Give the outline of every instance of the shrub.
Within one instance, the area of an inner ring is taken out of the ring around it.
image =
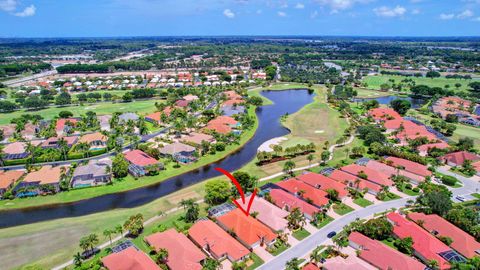
[[[414,187],[412,190],[412,191],[417,192],[421,191],[420,190],[418,187]]]
[[[405,188],[410,190],[411,188],[412,190],[412,185],[409,183],[408,182],[405,186]]]
[[[441,180],[443,184],[450,186],[454,186],[457,181],[457,179],[455,177],[447,175],[443,175],[445,176],[442,176]]]

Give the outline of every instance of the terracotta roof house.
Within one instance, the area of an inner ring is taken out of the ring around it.
[[[51,137],[44,141],[41,145],[41,147],[45,149],[48,148],[56,148],[60,147],[59,142],[62,139],[66,141],[68,147],[70,148],[75,144],[78,142],[78,136],[69,136],[67,137]]]
[[[425,181],[425,177],[406,171],[402,169],[398,169],[381,162],[374,160],[370,160],[364,165],[368,168],[378,171],[391,177],[398,175],[403,176],[407,178],[414,184],[418,184]]]
[[[24,129],[20,132],[23,138],[24,138],[27,140],[33,140],[36,136],[39,131],[39,130],[38,126],[29,122],[25,124]]]
[[[389,108],[374,108],[369,111],[368,114],[378,121],[383,120],[383,121],[387,120],[403,118],[394,110]]]
[[[235,92],[236,91],[231,90],[229,91],[222,93],[226,95],[228,99],[233,100],[238,99],[242,99],[242,96]]]
[[[313,173],[308,173],[297,176],[296,179],[306,183],[307,184],[319,189],[326,191],[329,189],[333,189],[337,191],[338,193],[338,197],[341,199],[345,198],[348,194],[347,186],[344,184],[340,182],[336,181],[321,174]]]
[[[9,138],[11,138],[15,132],[16,125],[14,124],[10,124],[6,125],[0,126],[0,130],[2,130],[3,131],[4,139],[2,142],[7,142]]]
[[[465,160],[470,160],[473,162],[479,161],[480,157],[475,154],[465,151],[459,151],[461,152],[456,152],[447,154],[439,158],[441,161],[450,166],[461,166],[464,164]]]
[[[271,197],[274,204],[283,209],[287,211],[291,211],[295,208],[299,208],[299,209],[304,215],[308,220],[313,220],[315,213],[319,212],[320,209],[293,195],[279,188],[272,188],[269,193]]]
[[[293,194],[301,197],[307,201],[311,201],[311,204],[321,207],[329,203],[329,199],[327,198],[328,194],[325,191],[317,189],[301,181],[292,178],[287,180],[276,183],[276,185]]]
[[[306,265],[302,267],[302,270],[320,270],[320,268],[318,268],[315,264],[311,263],[310,263],[306,264]]]
[[[231,106],[239,105],[246,102],[242,99],[229,99],[231,100],[226,100],[226,101],[222,103],[221,107],[230,106]]]
[[[105,148],[107,143],[108,137],[99,132],[95,132],[95,133],[86,134],[82,136],[81,137],[78,142],[79,143],[86,143],[90,145],[92,149]]]
[[[386,163],[389,164],[391,163],[393,167],[399,167],[404,168],[404,170],[424,177],[433,175],[432,174],[432,173],[428,168],[427,166],[415,162],[400,158],[394,157],[389,157],[386,159]]]
[[[120,252],[110,254],[102,259],[103,266],[109,270],[160,270],[160,267],[146,254],[138,250],[134,247],[130,247]]]
[[[186,143],[194,145],[199,146],[201,145],[203,141],[211,143],[213,143],[215,142],[215,138],[213,136],[206,134],[193,132],[187,135],[183,136],[182,135],[181,141]]]
[[[394,225],[393,234],[397,237],[403,239],[407,237],[411,237],[413,241],[414,254],[425,263],[431,260],[436,260],[438,264],[439,269],[450,269],[450,264],[442,255],[446,256],[454,251],[434,236],[413,222],[409,221],[399,214],[394,212],[392,212],[387,215],[387,220]]]
[[[26,150],[27,146],[28,145],[24,142],[12,142],[14,143],[6,144],[4,147],[3,152],[4,154],[3,159],[6,160],[10,160],[26,158],[29,155]]]
[[[233,231],[235,234],[237,239],[244,245],[250,249],[252,249],[258,246],[264,245],[270,246],[276,241],[277,235],[273,232],[266,226],[251,216],[246,216],[241,210],[237,208],[217,218],[218,224],[227,231]]]
[[[463,256],[468,258],[472,258],[480,255],[480,243],[475,240],[475,238],[438,215],[434,214],[427,215],[423,213],[412,212],[407,215],[407,217],[417,223],[417,224],[421,222],[421,226],[428,231],[438,237],[441,236],[445,236],[451,238],[453,241],[450,246],[457,251]]]
[[[363,260],[356,256],[349,255],[346,259],[344,259],[340,256],[328,259],[326,262],[322,264],[322,269],[327,270],[341,270],[345,269],[358,270],[377,270],[379,269],[375,267]],[[398,269],[393,269],[396,270]]]
[[[445,142],[440,142],[438,143],[433,143],[422,145],[418,147],[417,148],[418,151],[420,156],[426,156],[428,155],[428,151],[435,148],[440,149],[447,149],[451,146]]]
[[[47,185],[53,186],[54,190],[58,193],[62,174],[62,168],[66,168],[61,166],[53,167],[49,165],[41,167],[38,171],[33,171],[27,174],[21,182],[15,187],[15,192],[22,188],[28,188],[32,195],[41,193],[39,187]],[[19,193],[21,194],[17,194],[17,196],[22,196],[23,192]]]
[[[13,170],[9,171],[0,171],[0,198],[2,197],[5,192],[9,189],[13,187],[14,183],[18,181],[25,173],[24,171],[20,171]]]
[[[75,127],[78,121],[78,119],[74,118],[61,118],[56,121],[56,131],[58,135],[63,135],[63,134],[68,132],[72,127]]]
[[[375,195],[379,192],[380,192],[382,188],[381,186],[377,184],[363,179],[355,175],[341,171],[342,170],[335,170],[328,176],[331,178],[337,181],[341,182],[345,184],[349,187],[352,188],[357,189],[360,191],[367,189],[369,193]]]
[[[391,248],[380,242],[369,238],[358,232],[352,232],[349,237],[349,245],[359,251],[359,257],[379,269],[384,270],[394,269],[411,270],[423,270],[427,267],[420,262],[396,250]]]
[[[196,150],[196,148],[189,145],[178,142],[174,142],[176,143],[169,144],[159,149],[160,153],[165,156],[171,156],[176,160],[183,163],[187,163],[191,162],[195,160],[194,154]]]
[[[191,101],[198,100],[199,98],[198,96],[190,94],[189,94],[185,96],[184,95],[183,99],[189,101],[189,102]]]
[[[162,112],[156,112],[149,114],[145,116],[145,120],[155,124],[161,124],[163,123],[161,119],[162,119]]]
[[[178,232],[174,229],[170,229],[164,232],[160,232],[146,237],[145,240],[149,245],[157,251],[163,248],[168,251],[168,259],[166,263],[170,270],[198,270],[202,269],[201,263],[206,259],[206,255],[183,234]]]
[[[71,186],[74,188],[78,187],[95,186],[108,183],[110,182],[112,177],[111,171],[112,161],[108,158],[98,160],[92,160],[86,165],[76,167],[71,180]]]
[[[163,164],[151,157],[147,154],[140,150],[137,149],[124,153],[124,156],[129,163],[130,163],[129,170],[130,173],[135,176],[142,176],[147,174],[152,171],[156,171],[163,168]]]
[[[231,127],[237,127],[241,124],[238,121],[231,117],[227,116],[218,116],[218,117],[208,122],[210,123],[207,124],[220,124],[227,125]]]
[[[222,124],[216,123],[210,123],[203,129],[216,132],[220,134],[227,134],[233,131],[233,130],[230,126]]]
[[[274,231],[284,231],[288,228],[288,223],[286,219],[285,219],[290,213],[270,203],[262,198],[258,197],[254,199],[254,200],[251,206],[250,211],[252,213],[257,212],[256,220],[257,219],[270,228]],[[250,201],[251,195],[245,198],[245,204],[243,204],[241,199],[236,200],[239,204],[245,207],[248,206],[248,202]]]
[[[191,101],[185,100],[181,99],[183,100],[177,100],[175,103],[175,104],[177,107],[184,108],[188,107],[188,106],[190,102]]]
[[[189,230],[189,238],[204,250],[218,260],[222,260],[226,258],[232,262],[236,262],[244,259],[249,255],[250,251],[236,240],[229,234],[212,221],[207,219],[208,220],[198,220]]]
[[[366,180],[381,186],[391,186],[393,185],[393,181],[389,179],[389,176],[385,174],[369,168],[355,164],[351,164],[341,168],[342,171],[358,176],[363,172],[367,177],[368,178],[364,180]]]

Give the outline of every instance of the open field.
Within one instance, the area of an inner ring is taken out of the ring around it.
[[[374,76],[367,76],[363,78],[363,82],[367,83],[367,88],[372,89],[379,90],[381,85],[386,83],[390,85],[389,79],[395,80],[396,85],[403,80],[410,78],[414,80],[417,85],[427,85],[431,87],[439,87],[444,88],[445,85],[450,85],[450,88],[455,90],[455,84],[459,82],[462,86],[457,90],[468,90],[468,84],[475,80],[452,79],[448,79],[444,77],[436,78],[433,79],[424,77],[412,77],[389,75],[376,75]]]
[[[355,89],[357,92],[357,98],[374,98],[388,96],[394,94],[390,92],[385,92],[381,91],[368,89],[362,88],[355,88]]]
[[[138,101],[127,103],[101,103],[89,105],[79,106],[75,106],[57,107],[34,111],[21,110],[6,114],[0,114],[0,125],[10,124],[11,119],[19,117],[23,114],[27,114],[40,115],[45,119],[49,120],[58,115],[59,112],[64,111],[71,111],[75,117],[82,115],[89,111],[97,112],[97,115],[110,114],[117,112],[135,112],[141,114],[146,114],[152,112],[156,109],[155,102],[162,102],[158,100],[148,100],[146,101]]]

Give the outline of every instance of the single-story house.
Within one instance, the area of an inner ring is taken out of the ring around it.
[[[391,186],[394,184],[392,180],[390,180],[388,175],[385,175],[385,174],[375,170],[362,166],[355,164],[350,164],[339,169],[345,172],[359,177],[362,178],[361,175],[366,176],[365,180],[381,186]]]
[[[265,245],[268,246],[273,245],[278,235],[272,231],[265,225],[264,225],[259,221],[251,216],[246,216],[241,210],[237,208],[217,218],[217,222],[224,230],[229,231],[233,231],[237,239],[244,245],[251,250],[256,247]]]
[[[61,136],[62,135],[65,133],[67,133],[74,127],[75,127],[79,120],[76,118],[61,118],[56,121],[56,129],[57,135]]]
[[[22,159],[28,157],[29,153],[26,151],[27,145],[25,142],[16,142],[5,145],[3,151],[4,155],[3,159],[6,160]]]
[[[145,240],[147,244],[157,251],[161,249],[166,249],[168,252],[168,259],[166,263],[169,269],[182,270],[202,270],[202,263],[206,258],[205,254],[183,234],[178,232],[174,229],[170,229],[163,232],[159,232],[146,237]]]
[[[361,192],[362,191],[366,189],[368,193],[375,195],[376,195],[380,192],[382,188],[381,185],[365,180],[355,175],[344,172],[340,170],[335,170],[328,176],[331,178],[335,180],[345,184],[350,188],[354,189]]]
[[[9,138],[13,137],[14,132],[15,134],[16,129],[16,125],[14,124],[10,124],[6,125],[0,126],[0,130],[4,131],[3,132],[3,136],[4,138],[2,142],[7,142]]]
[[[222,260],[226,258],[232,262],[242,261],[249,255],[250,251],[236,240],[229,234],[211,220],[205,219],[207,220],[199,220],[189,229],[188,234],[189,238],[198,246],[202,248],[206,252],[211,255],[217,260]]]
[[[391,212],[386,215],[388,221],[393,224],[393,234],[398,238],[403,239],[407,237],[411,237],[413,241],[413,245],[414,255],[423,261],[423,262],[428,264],[432,260],[437,261],[439,270],[450,269],[451,264],[450,264],[449,260],[463,258],[448,246],[424,229],[395,212]]]
[[[136,247],[132,246],[119,252],[110,254],[103,258],[102,257],[102,262],[106,269],[111,270],[160,270],[161,268],[146,254],[136,248]]]
[[[100,129],[103,131],[109,131],[111,130],[110,123],[111,118],[112,120],[112,115],[102,115],[97,117],[98,120],[100,125]]]
[[[368,114],[370,116],[377,121],[382,121],[389,120],[398,119],[402,118],[400,114],[399,114],[394,110],[390,108],[374,108],[369,111]]]
[[[362,259],[379,269],[385,269],[383,270],[391,269],[414,270],[422,270],[426,269],[426,266],[420,262],[396,250],[391,248],[380,242],[369,238],[358,232],[352,232],[349,237],[349,245],[358,251],[358,256]]]
[[[438,143],[434,143],[422,145],[418,147],[417,148],[418,151],[420,156],[427,156],[429,151],[436,148],[439,149],[447,149],[451,146],[445,142],[440,142]]]
[[[274,204],[281,208],[289,212],[296,208],[298,208],[308,220],[314,220],[314,215],[318,212],[322,210],[314,206],[284,190],[279,188],[273,188],[269,190],[269,194]]]
[[[184,144],[182,143],[176,142],[171,144],[170,144],[163,147],[159,149],[160,153],[165,156],[170,156],[174,158],[176,160],[180,162],[185,163],[191,162],[195,160],[194,154],[196,150],[196,148],[189,145]]]
[[[119,123],[126,123],[130,120],[134,121],[134,122],[138,121],[139,117],[136,113],[128,112],[127,112],[120,115],[119,116]]]
[[[191,101],[198,100],[199,98],[198,96],[190,94],[189,94],[185,96],[184,95],[183,100],[185,100],[191,102]]]
[[[145,116],[145,120],[154,124],[159,124],[159,125],[163,123],[161,119],[162,119],[162,112],[155,112],[150,114],[149,114]]]
[[[297,176],[296,179],[301,181],[318,189],[320,189],[326,192],[327,190],[332,189],[337,191],[339,199],[341,199],[345,198],[348,194],[347,186],[346,185],[342,183],[320,174],[314,173],[308,173]]]
[[[402,169],[393,167],[381,162],[374,160],[370,160],[366,163],[366,167],[371,169],[376,170],[390,176],[391,177],[398,175],[408,178],[411,183],[417,185],[420,183],[425,181],[425,177],[406,171]]]
[[[235,129],[239,128],[241,125],[241,123],[237,121],[233,118],[229,116],[223,116],[219,116],[218,117],[214,119],[209,121],[204,129],[214,131],[221,134],[227,134],[231,132],[238,133]]]
[[[99,132],[95,132],[95,133],[86,134],[82,136],[81,137],[78,142],[79,143],[86,143],[90,145],[90,149],[99,149],[104,148],[108,145],[107,144],[108,137]]]
[[[263,198],[258,197],[253,200],[250,210],[250,213],[257,213],[256,218],[264,224],[276,232],[282,231],[286,231],[288,226],[288,221],[285,219],[290,213],[270,203]],[[240,198],[235,201],[246,209],[252,195],[245,198],[245,202],[244,204]]]
[[[75,144],[78,142],[78,136],[69,136],[67,137],[51,137],[44,141],[41,145],[41,147],[45,149],[48,148],[58,148],[60,147],[59,143],[62,139],[66,141],[68,147],[70,148]]]
[[[434,235],[438,237],[442,236],[451,238],[454,241],[449,245],[454,249],[462,255],[467,258],[472,258],[480,255],[480,244],[475,238],[438,215],[434,214],[427,215],[423,213],[413,212],[406,215],[409,219],[419,224],[421,223],[421,227],[429,232]]]
[[[329,200],[327,197],[328,193],[322,190],[316,188],[301,181],[292,178],[284,181],[279,182],[275,184],[281,188],[297,196],[302,198],[308,202],[317,206],[321,207],[328,204]]]
[[[110,182],[112,177],[111,171],[112,161],[108,158],[98,160],[92,160],[86,165],[82,165],[77,167],[74,172],[71,181],[71,186],[75,188],[77,187],[94,186],[105,184]]]
[[[8,190],[13,187],[13,186],[25,173],[24,171],[20,171],[12,170],[10,171],[0,171],[0,198],[2,198],[3,194]]]
[[[404,170],[424,177],[431,176],[432,172],[429,170],[427,166],[408,160],[400,158],[394,157],[388,157],[385,162],[388,164],[391,164],[391,166],[398,167],[404,169]]]
[[[209,143],[213,143],[215,142],[215,138],[212,136],[208,134],[192,132],[190,134],[182,136],[182,138],[180,140],[185,143],[197,146],[201,146],[202,142],[204,141]]]
[[[62,170],[67,170],[67,168],[60,166],[54,167],[50,165],[47,165],[40,168],[39,170],[28,173],[24,178],[15,188],[15,192],[17,192],[17,196],[22,196],[37,195],[44,192],[40,189],[45,186],[49,186],[53,188],[53,191],[58,192],[60,189],[60,183],[62,175]]]
[[[191,101],[180,99],[182,100],[177,100],[175,103],[176,107],[183,108],[189,107],[188,106],[190,102]]]
[[[129,170],[130,173],[135,176],[143,176],[153,171],[157,171],[163,168],[163,164],[151,157],[147,154],[140,150],[136,149],[136,150],[129,151],[124,154],[125,159],[130,163]]]
[[[24,125],[24,129],[20,132],[21,136],[27,140],[33,140],[36,136],[37,138],[37,133],[40,131],[38,126],[29,122]]]
[[[439,158],[440,161],[450,166],[462,166],[466,160],[470,160],[473,162],[480,161],[480,156],[476,155],[476,154],[465,151],[460,151],[458,152],[450,153],[443,156]]]
[[[244,106],[236,105],[227,105],[223,104],[221,108],[222,114],[226,116],[230,116],[230,117],[235,115],[242,114],[246,112],[246,110]]]

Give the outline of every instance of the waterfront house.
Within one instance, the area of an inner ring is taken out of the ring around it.
[[[112,176],[111,171],[112,161],[108,158],[98,160],[92,160],[87,164],[78,166],[75,170],[72,177],[71,181],[71,185],[73,188],[91,186],[95,186],[110,183]]]
[[[165,156],[169,156],[173,158],[173,159],[183,163],[187,163],[191,162],[195,160],[194,154],[196,150],[196,148],[189,145],[188,145],[182,143],[176,142],[171,144],[170,144],[163,147],[159,149],[160,153]]]
[[[15,192],[17,192],[17,196],[23,197],[24,196],[32,196],[40,194],[44,194],[52,192],[60,192],[60,182],[62,179],[62,175],[68,172],[66,167],[59,166],[55,167],[49,165],[45,165],[47,166],[42,166],[39,170],[28,173],[24,178],[15,188]]]
[[[132,150],[125,153],[124,154],[125,159],[130,163],[129,171],[132,175],[137,177],[139,176],[143,176],[152,172],[157,171],[163,168],[163,164],[158,161],[142,151],[137,149],[138,150]]]
[[[4,194],[4,193],[13,187],[14,185],[25,173],[24,171],[10,170],[12,171],[0,171],[0,197],[1,199]]]

